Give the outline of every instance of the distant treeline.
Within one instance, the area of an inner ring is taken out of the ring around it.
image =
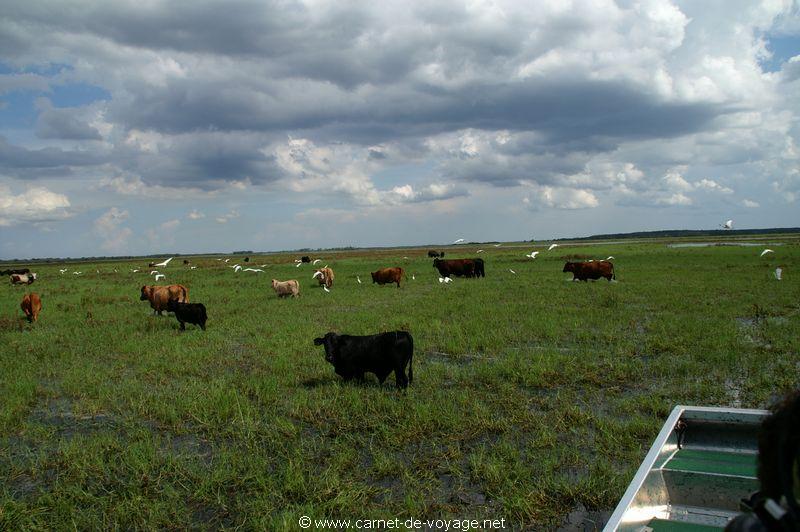
[[[711,230],[670,230],[648,231],[627,233],[602,234],[585,237],[553,239],[556,241],[579,241],[621,239],[654,238],[700,237],[740,236],[753,235],[786,234],[800,233],[800,228],[770,228],[768,229],[752,229],[730,230],[719,229]]]

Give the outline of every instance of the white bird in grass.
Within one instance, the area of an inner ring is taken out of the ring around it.
[[[263,264],[258,267],[263,268],[267,266],[267,264]]]
[[[59,270],[62,275],[69,269],[61,269]]]
[[[782,268],[778,267],[775,271],[774,274],[775,278],[780,281],[782,277]]]
[[[610,256],[605,260],[608,261],[614,260],[614,257],[613,256]]]
[[[734,223],[733,220],[728,220],[722,225],[723,229],[729,230],[732,229]]]
[[[246,268],[242,271],[259,272],[263,272],[263,270],[259,268],[259,269],[250,268]]]
[[[494,248],[495,246],[496,248],[501,246],[501,243],[497,243],[499,244],[494,244]]]
[[[357,282],[360,284],[362,284],[362,281],[361,281],[359,276],[357,276]]]
[[[532,251],[530,254],[524,255],[527,257],[532,258],[530,259],[535,259],[536,257],[540,252],[536,251]]]
[[[516,273],[513,269],[509,269],[509,270],[512,274],[516,275]]]
[[[223,260],[225,261],[224,262],[226,263],[231,259],[227,258]]]
[[[152,270],[150,273],[150,275],[154,275],[160,273],[156,270]]]
[[[321,276],[322,274],[322,272],[321,271],[317,271],[317,273],[316,271],[312,277],[312,279],[316,278],[317,276]]]
[[[475,252],[477,253],[481,253],[485,251],[482,249],[480,249]]]
[[[76,272],[78,271],[72,273],[75,275],[80,275],[83,273],[81,272]]]
[[[190,269],[193,270],[198,268],[195,266],[191,266]]]
[[[456,240],[453,243],[453,244],[457,244],[465,241],[464,240],[463,238],[462,238],[460,238]]]
[[[301,259],[295,259],[294,262],[296,263],[300,263],[302,262]]]
[[[325,286],[323,286],[324,291],[329,293],[331,291]]]
[[[312,265],[316,265],[319,262],[321,262],[321,259],[315,259],[312,263]]]
[[[765,254],[770,253],[774,253],[774,251],[770,249],[764,249],[760,255],[760,257],[763,257]]]
[[[221,261],[223,259],[219,258],[216,258],[217,261]]]
[[[416,275],[412,274],[412,280],[415,280],[415,276]]]
[[[406,256],[404,256],[403,259],[408,260],[408,257]]]
[[[161,279],[166,277],[165,274],[160,274],[160,273],[156,275],[154,280],[157,282],[160,278]]]
[[[171,258],[167,259],[164,261],[160,263],[158,263],[154,266],[162,267],[166,267],[171,260],[173,260],[172,256]]]
[[[554,243],[549,246],[548,251],[549,251],[555,248],[555,247],[559,247],[557,246],[559,245]]]
[[[136,273],[140,271],[139,269],[134,269],[133,268],[132,273]]]
[[[297,262],[296,267],[300,267],[302,264],[302,262]]]
[[[449,277],[439,277],[439,282],[442,283],[448,283],[452,282],[452,279]]]
[[[242,268],[241,266],[237,264],[238,265],[233,266],[234,271],[238,273]]]

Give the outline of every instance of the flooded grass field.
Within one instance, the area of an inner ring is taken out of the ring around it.
[[[192,302],[203,302],[208,310],[207,332],[189,324],[183,333],[173,316],[154,317],[147,303],[139,301],[140,286],[153,283],[146,260],[34,266],[39,278],[30,288],[3,284],[0,300],[0,529],[86,528],[223,528],[298,529],[298,518],[376,519],[411,518],[505,519],[512,529],[580,529],[601,525],[614,508],[672,407],[677,404],[762,407],[800,385],[800,246],[796,237],[768,237],[775,252],[759,258],[760,246],[667,247],[681,241],[567,245],[526,258],[531,246],[485,246],[486,278],[440,283],[424,249],[307,253],[333,268],[337,278],[329,294],[316,284],[311,265],[294,266],[299,254],[251,255],[249,264],[265,273],[238,272],[214,257],[191,258],[195,271],[175,260],[164,270],[167,282],[187,285]],[[395,391],[392,377],[381,387],[371,374],[363,383],[342,383],[312,340],[328,331],[366,335],[400,328],[414,336],[414,381],[405,393]],[[562,267],[569,256],[602,259],[613,254],[617,282],[566,282]],[[369,284],[371,270],[402,265],[408,276],[402,288]],[[24,322],[19,305],[25,291],[39,292],[44,307],[37,324]],[[279,300],[270,287],[271,278],[300,280],[301,298]],[[448,258],[474,257],[477,247],[447,248]],[[783,281],[774,279],[775,267],[783,267]]]

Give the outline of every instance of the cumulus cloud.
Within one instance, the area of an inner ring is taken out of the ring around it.
[[[229,220],[234,219],[240,217],[240,212],[233,210],[228,213],[222,215],[215,218],[216,223],[224,224],[228,222]]]
[[[113,207],[97,218],[94,223],[94,232],[103,240],[100,244],[101,249],[115,253],[123,253],[127,251],[128,241],[132,234],[131,228],[121,226],[129,217],[129,211]]]
[[[195,209],[192,210],[192,211],[187,214],[187,218],[193,220],[197,220],[201,219],[205,217],[205,214]]]
[[[176,238],[175,232],[180,225],[180,220],[176,219],[172,219],[161,223],[158,227],[149,229],[145,231],[145,235],[151,247],[157,251],[160,250],[164,250],[165,246],[171,246],[175,244]]]
[[[97,129],[88,123],[87,117],[83,116],[86,110],[78,108],[55,108],[47,98],[40,98],[36,101],[39,113],[36,126],[37,135],[41,138],[48,139],[91,140],[102,140],[102,137]]]
[[[31,187],[26,192],[16,195],[12,194],[11,188],[0,184],[0,226],[7,226],[24,223],[32,223],[62,220],[72,216],[69,199],[65,195],[53,192],[44,187]]]
[[[251,188],[304,203],[311,196],[325,199],[334,209],[408,206],[428,202],[440,207],[453,198],[515,191],[537,207],[606,209],[614,205],[676,207],[761,200],[761,195],[777,196],[791,202],[800,196],[800,184],[791,171],[799,166],[800,58],[782,59],[772,73],[764,70],[773,35],[797,35],[800,16],[791,2],[698,3],[651,0],[640,2],[458,2],[352,3],[318,2],[288,4],[241,0],[221,17],[217,4],[196,1],[179,8],[166,1],[110,3],[90,0],[81,11],[54,1],[44,10],[28,1],[9,4],[0,23],[0,60],[16,71],[0,75],[0,95],[19,90],[39,98],[35,133],[0,139],[0,174],[14,178],[94,179],[95,191],[133,198],[193,199]],[[100,104],[61,108],[56,92],[72,83],[101,88],[110,96]]]
[[[745,199],[742,201],[742,205],[747,208],[756,208],[760,207],[760,203],[753,201],[749,199]]]

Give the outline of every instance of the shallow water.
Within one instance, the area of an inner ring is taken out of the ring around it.
[[[710,247],[711,246],[739,246],[746,247],[769,246],[782,246],[783,243],[750,242],[691,242],[689,243],[681,243],[667,244],[667,247],[674,248]]]

